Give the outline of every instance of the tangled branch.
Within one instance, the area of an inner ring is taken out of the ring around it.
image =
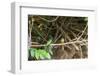
[[[88,41],[88,32],[87,34],[88,27],[87,22],[89,22],[84,19],[87,17],[77,17],[61,16],[43,16],[37,15],[39,16],[30,15],[28,20],[29,20],[28,28],[29,30],[28,35],[29,33],[29,37],[30,41],[29,39],[30,44],[28,44],[30,47],[35,48],[40,48],[45,47],[45,45],[49,39],[52,39],[53,43],[52,42],[51,46],[56,47],[58,47],[51,50],[55,53],[54,54],[52,58],[57,58],[59,59],[64,58],[62,59],[67,58],[87,58],[88,54],[87,53],[88,49],[87,51]],[[61,38],[65,40],[62,42]]]

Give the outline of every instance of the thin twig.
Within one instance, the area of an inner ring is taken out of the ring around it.
[[[81,46],[79,44],[79,47],[80,51],[79,49],[80,54],[80,58],[83,58],[83,55]]]
[[[82,37],[87,28],[87,24],[82,33],[77,39],[78,40]]]
[[[55,19],[51,20],[48,20],[40,16],[39,17],[39,18],[47,22],[52,22],[56,21],[59,17],[58,15]]]

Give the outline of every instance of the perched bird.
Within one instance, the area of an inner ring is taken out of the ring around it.
[[[64,43],[64,38],[61,38],[61,43]]]
[[[61,43],[63,44],[64,43],[64,38],[61,38]],[[62,46],[62,50],[64,50],[64,45],[63,45]]]

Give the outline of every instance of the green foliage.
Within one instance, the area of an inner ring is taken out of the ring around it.
[[[29,50],[32,57],[36,56],[35,55],[35,50],[31,48]]]
[[[31,48],[29,48],[30,56],[35,59],[37,60],[50,59],[51,59],[51,55],[53,55],[51,43],[52,43],[52,40],[49,40],[44,47],[44,49]]]
[[[35,55],[34,55],[37,60],[39,59],[40,55],[39,50],[35,49]]]
[[[52,55],[53,55],[52,48],[54,47],[51,46],[52,40],[50,39],[47,43],[45,47],[44,46],[45,50],[46,50]]]
[[[31,57],[35,58],[36,60],[41,59],[39,60],[44,59],[51,59],[51,54],[50,56],[49,52],[45,51],[47,50],[39,49],[31,48],[29,49]]]

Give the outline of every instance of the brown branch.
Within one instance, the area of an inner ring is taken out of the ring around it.
[[[87,24],[82,33],[77,39],[78,40],[82,37],[87,28]]]
[[[31,44],[39,44],[41,43],[35,42],[31,42]]]
[[[79,49],[80,54],[80,58],[83,58],[83,55],[81,46],[79,44],[79,47],[80,51]]]
[[[70,41],[72,41],[70,37],[66,32],[65,34],[65,31],[61,28],[62,33],[65,35],[65,39],[66,38]],[[76,50],[80,50],[79,49],[76,44],[73,43],[72,45],[74,46]]]
[[[55,19],[51,20],[48,20],[40,16],[39,17],[39,18],[47,22],[52,22],[56,21],[59,17],[58,15]]]
[[[51,44],[51,46],[60,46],[65,45],[74,44],[78,43],[79,44],[85,42],[89,42],[87,40],[84,40],[80,41],[76,41],[63,43],[55,44]],[[31,45],[31,47],[43,47],[47,45],[44,44],[40,44],[42,45]]]

